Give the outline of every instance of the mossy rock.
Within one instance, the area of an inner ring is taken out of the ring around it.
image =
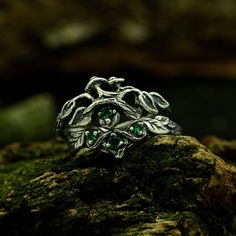
[[[154,137],[128,150],[122,159],[116,159],[112,156],[95,151],[82,150],[75,156],[69,156],[66,145],[59,140],[38,143],[24,144],[14,144],[0,150],[0,231],[1,235],[71,235],[173,235],[177,236],[182,235],[236,235],[235,199],[236,169],[211,153],[208,149],[193,138],[185,136],[171,136],[167,135]]]

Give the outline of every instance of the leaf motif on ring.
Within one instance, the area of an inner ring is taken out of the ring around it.
[[[76,125],[85,126],[89,124],[91,121],[92,119],[91,115],[93,114],[89,113],[85,115],[83,115],[83,113],[85,109],[85,107],[80,107],[76,109],[70,121],[69,122],[70,125]]]
[[[60,113],[58,117],[62,120],[69,116],[74,108],[75,106],[75,101],[71,100],[70,100],[66,102],[62,108]]]
[[[157,134],[166,134],[170,132],[168,128],[161,122],[155,119],[153,119],[149,118],[151,119],[146,119],[143,121],[146,125],[150,132]]]
[[[159,115],[155,117],[156,120],[160,122],[164,125],[168,125],[170,121],[169,117]]]
[[[151,92],[148,94],[150,94],[155,104],[155,106],[158,106],[164,109],[167,109],[169,106],[169,104],[159,93],[155,92]]]
[[[126,86],[122,87],[121,84],[125,80],[122,78],[110,77],[109,79],[93,76],[85,88],[85,92],[66,102],[62,108],[57,118],[56,125],[56,131],[62,136],[67,139],[71,151],[74,151],[83,146],[90,149],[94,149],[99,147],[101,151],[114,154],[118,158],[122,157],[125,149],[131,146],[135,141],[139,141],[151,133],[156,134],[163,134],[172,133],[177,134],[181,132],[181,128],[176,123],[172,121],[165,115],[169,110],[169,104],[159,93],[142,91],[132,86]]]
[[[85,139],[85,137],[84,130],[77,126],[68,126],[64,133],[64,134],[67,138],[69,142],[70,149],[73,151],[77,149],[82,146],[83,146]]]
[[[84,131],[83,133],[81,133],[79,137],[78,137],[76,142],[74,144],[74,148],[73,146],[74,150],[75,150],[82,146],[83,146],[85,137]]]

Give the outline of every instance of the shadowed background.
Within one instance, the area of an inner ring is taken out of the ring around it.
[[[235,125],[236,115],[235,109],[236,93],[236,2],[232,0],[214,0],[209,1],[179,0],[164,1],[140,0],[133,1],[115,0],[86,1],[40,0],[29,1],[25,0],[0,0],[0,138],[0,146],[14,141],[46,139],[53,136],[53,126],[56,114],[65,101],[77,95],[82,92],[90,77],[94,75],[108,78],[112,76],[122,77],[126,79],[126,85],[131,85],[147,91],[156,91],[163,95],[170,103],[172,107],[172,119],[179,123],[184,129],[184,133],[200,138],[210,133],[226,139],[235,138],[236,129]]]

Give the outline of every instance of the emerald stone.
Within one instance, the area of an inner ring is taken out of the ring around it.
[[[137,122],[133,124],[132,125],[130,128],[131,131],[137,136],[141,136],[143,133],[143,124],[139,122]]]
[[[109,119],[107,120],[112,120],[112,119],[114,116],[115,110],[110,107],[105,107],[101,109],[98,114],[101,119],[105,120]]]
[[[94,130],[92,131],[87,131],[86,133],[86,137],[89,143],[89,144],[93,144],[97,139],[98,137],[98,132]]]
[[[97,137],[94,135],[90,133],[89,133],[87,137],[87,139],[92,141],[96,141]]]
[[[123,136],[117,135],[119,134],[112,133],[107,140],[106,145],[107,148],[111,150],[116,151],[124,147],[124,141],[122,137]]]

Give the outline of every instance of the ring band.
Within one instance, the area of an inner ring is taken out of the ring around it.
[[[71,152],[77,152],[80,148],[85,147],[92,149],[98,149],[103,152],[114,154],[116,158],[121,158],[124,154],[125,150],[136,142],[142,140],[146,137],[153,134],[181,134],[181,127],[167,117],[170,112],[170,108],[169,104],[159,93],[142,91],[132,86],[120,86],[125,80],[122,78],[110,77],[108,80],[104,78],[93,76],[85,88],[85,92],[68,101],[63,105],[62,109],[57,118],[56,125],[56,132],[67,140]]]

